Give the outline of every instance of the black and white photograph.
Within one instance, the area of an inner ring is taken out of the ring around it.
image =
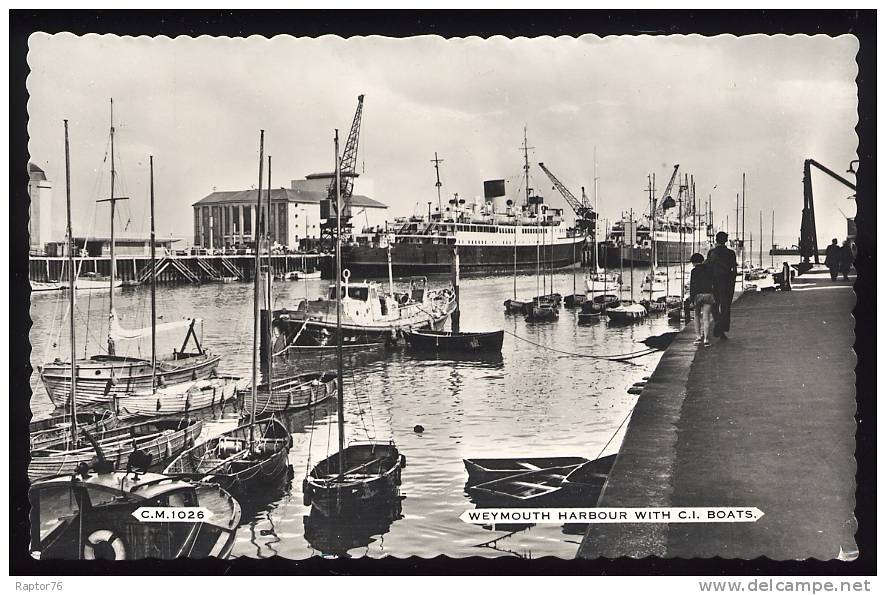
[[[695,34],[658,31],[599,35],[587,13],[587,33],[563,35],[343,35],[300,32],[296,11],[291,34],[124,35],[104,31],[32,31],[26,39],[26,154],[10,153],[11,199],[27,224],[28,246],[12,243],[13,258],[27,259],[27,281],[9,300],[29,309],[22,365],[9,373],[29,391],[10,395],[30,419],[12,415],[10,433],[22,439],[28,422],[29,452],[12,451],[27,472],[18,486],[28,499],[18,514],[33,569],[58,561],[266,560],[469,559],[478,573],[486,560],[517,559],[527,573],[542,558],[586,563],[616,559],[820,561],[851,564],[869,552],[856,540],[859,408],[855,307],[873,299],[856,288],[864,268],[874,275],[870,218],[864,221],[857,184],[874,175],[859,148],[858,34]]]

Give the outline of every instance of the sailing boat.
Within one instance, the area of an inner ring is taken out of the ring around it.
[[[152,385],[149,390],[139,390],[123,395],[115,395],[114,409],[117,414],[125,414],[145,416],[160,416],[185,413],[220,404],[235,397],[239,378],[235,377],[216,377],[188,381],[170,385],[158,386],[157,379],[156,335],[156,276],[151,274],[151,369]],[[153,171],[153,156],[150,156],[150,239],[151,267],[155,266],[156,259],[155,250],[154,184]]]
[[[141,339],[157,332],[188,328],[180,350],[174,350],[171,356],[163,359],[158,364],[160,381],[171,384],[208,377],[218,365],[220,358],[212,355],[202,348],[195,329],[203,321],[198,319],[187,319],[145,329],[125,329],[120,326],[114,304],[114,290],[117,286],[114,229],[116,202],[128,198],[115,196],[116,177],[114,144],[115,130],[113,120],[113,100],[111,101],[110,152],[110,198],[97,201],[109,203],[111,216],[109,327],[107,353],[99,354],[75,362],[79,383],[77,397],[83,405],[94,404],[110,406],[115,396],[141,389],[152,389],[155,385],[156,375],[151,361],[138,357],[116,355],[116,342]],[[51,401],[57,407],[64,406],[70,398],[72,391],[70,382],[72,363],[56,359],[37,368]],[[195,345],[195,351],[186,351],[192,338]],[[71,276],[70,285],[76,286],[75,279]],[[69,249],[73,254],[73,241]]]
[[[142,458],[158,465],[194,443],[202,430],[202,421],[189,419],[146,422],[115,427],[111,429],[100,426],[95,428],[97,435],[96,439],[77,425],[81,419],[77,411],[78,399],[70,399],[70,430],[58,434],[58,440],[44,439],[32,447],[28,470],[28,476],[31,481],[44,477],[72,473],[83,464],[88,465],[94,457],[94,448],[97,443],[106,458],[118,468],[127,463],[130,455],[141,450]],[[65,123],[66,186],[68,251],[69,267],[69,282],[74,283],[70,196],[70,166],[67,119]],[[74,355],[76,346],[75,321],[73,316],[76,292],[69,292],[70,320],[70,340],[72,359],[75,363],[68,380],[71,394],[78,394],[79,376]]]
[[[338,451],[315,465],[303,482],[304,504],[313,506],[313,510],[326,516],[337,516],[359,510],[379,501],[394,500],[398,497],[401,471],[406,465],[405,456],[401,455],[393,441],[385,442],[372,441],[354,442],[345,447],[345,429],[343,384],[338,383]],[[341,281],[350,277],[349,271],[342,272],[341,218],[337,215],[342,213],[341,194],[342,183],[338,133],[336,129],[335,139],[336,241],[336,321],[339,332],[341,323]],[[343,355],[341,333],[337,332],[337,372],[340,379],[343,375]]]
[[[334,372],[312,372],[275,379],[273,372],[274,347],[273,328],[269,315],[264,338],[267,373],[267,381],[258,385],[255,401],[244,399],[244,414],[262,416],[279,412],[310,408],[324,401],[335,393],[338,377]],[[265,227],[265,240],[268,247],[266,313],[273,313],[273,304],[272,289],[273,277],[271,273],[270,226]],[[268,156],[268,167],[267,212],[272,212],[271,197],[271,156]]]
[[[647,309],[642,305],[634,302],[634,291],[633,258],[630,262],[631,278],[631,296],[630,300],[621,300],[617,306],[611,308],[607,308],[605,312],[611,322],[632,322],[640,320],[646,317],[648,313]],[[630,213],[631,226],[633,229],[634,223],[632,209]],[[620,258],[620,267],[622,266],[621,261],[621,254],[623,254],[623,250],[620,246],[619,250]]]
[[[517,298],[517,240],[518,236],[515,232],[514,237],[513,271],[513,298],[504,301],[505,313],[508,314],[526,314],[528,305],[532,302],[529,300],[522,300]]]
[[[586,290],[592,294],[592,299],[594,294],[601,292],[605,295],[608,290],[620,291],[621,281],[620,276],[613,273],[608,273],[605,269],[600,267],[599,258],[599,249],[596,238],[597,224],[595,219],[593,229],[593,261],[592,270],[589,271],[585,282],[586,286]],[[598,178],[596,168],[596,148],[595,151],[594,196],[594,212],[597,213],[598,192],[597,185]],[[604,266],[606,259],[604,255]]]
[[[262,237],[256,229],[255,242],[254,306],[252,376],[252,399],[249,422],[219,435],[184,452],[167,466],[163,473],[167,475],[207,481],[218,484],[234,494],[243,494],[270,483],[279,483],[290,477],[291,469],[287,458],[292,444],[292,437],[284,425],[274,417],[256,421],[256,402],[258,387],[258,347],[260,330],[259,313],[261,274],[260,246]],[[257,213],[262,213],[261,196],[264,156],[264,129],[260,136],[260,152],[259,183],[257,195]]]

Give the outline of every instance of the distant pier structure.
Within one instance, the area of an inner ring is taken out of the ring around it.
[[[166,284],[228,282],[252,280],[254,273],[254,254],[220,254],[196,253],[183,255],[164,249],[160,249],[153,267],[149,255],[140,253],[118,254],[116,258],[117,278],[128,284],[147,283],[155,271],[158,284]],[[311,271],[322,270],[322,263],[330,256],[318,254],[294,254],[273,254],[272,259],[272,270],[275,275],[282,275],[296,271]],[[62,280],[66,277],[67,256],[34,256],[29,258],[29,277],[30,281],[47,282]],[[110,272],[110,255],[76,257],[78,276],[108,276]]]

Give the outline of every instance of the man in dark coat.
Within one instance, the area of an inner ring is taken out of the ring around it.
[[[834,238],[831,244],[827,247],[826,252],[825,264],[829,270],[832,281],[836,281],[838,276],[842,259],[842,250],[838,244],[838,240]]]
[[[714,321],[713,335],[723,340],[727,339],[726,332],[730,330],[731,314],[731,305],[734,293],[737,270],[737,260],[735,252],[726,246],[728,236],[727,232],[720,231],[715,235],[716,246],[708,252],[707,261],[714,273],[714,293],[717,304],[712,310]]]

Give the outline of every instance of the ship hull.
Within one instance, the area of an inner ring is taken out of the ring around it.
[[[598,248],[599,263],[605,263],[610,269],[619,267],[620,257],[623,265],[627,266],[631,264],[649,266],[652,248],[646,246],[640,247],[622,246],[624,247],[605,246],[601,244]],[[656,258],[658,265],[688,263],[693,251],[693,245],[687,243],[681,244],[677,242],[659,242],[656,247],[657,254]],[[705,245],[694,245],[694,251],[706,255],[709,247]]]
[[[395,243],[391,249],[391,268],[394,276],[422,275],[443,275],[450,274],[452,263],[452,245],[442,244],[417,244]],[[519,272],[534,272],[538,266],[543,270],[568,266],[581,260],[584,237],[575,237],[575,241],[544,245],[524,245],[516,247],[516,267]],[[515,267],[515,247],[511,245],[458,245],[460,271],[461,275],[512,274]],[[343,266],[351,271],[352,275],[363,278],[382,278],[388,276],[388,251],[387,247],[365,246],[353,246],[343,253],[344,261]]]

